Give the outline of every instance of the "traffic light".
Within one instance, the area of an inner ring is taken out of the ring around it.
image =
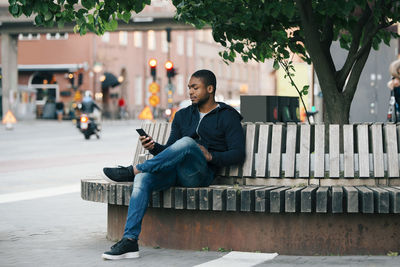
[[[156,72],[157,60],[153,58],[149,60],[150,72],[151,76],[153,77],[153,81],[156,81]]]
[[[75,77],[74,73],[69,73],[68,75],[68,79],[69,79],[72,86],[73,88],[74,84]]]
[[[167,61],[165,64],[165,68],[167,73],[167,77],[169,78],[173,78],[175,75],[176,74],[175,71],[172,61]]]

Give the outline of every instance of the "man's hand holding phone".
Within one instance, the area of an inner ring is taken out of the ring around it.
[[[146,132],[144,130],[140,128],[135,130],[140,134],[139,139],[141,141],[142,145],[146,150],[150,150],[154,149],[154,145],[155,143],[152,137],[148,136]]]

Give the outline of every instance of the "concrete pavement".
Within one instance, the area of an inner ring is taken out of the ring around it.
[[[99,176],[104,165],[130,164],[137,139],[135,128],[140,125],[140,121],[109,121],[104,123],[101,140],[93,138],[87,141],[68,120],[61,123],[54,121],[29,121],[18,123],[12,131],[6,131],[4,126],[0,125],[0,266],[125,266],[129,265],[140,266],[193,266],[219,259],[228,252],[196,251],[180,251],[161,248],[140,247],[141,258],[121,261],[103,261],[100,255],[114,243],[106,240],[106,204],[84,201],[80,198],[79,185],[80,179]],[[376,256],[316,256],[312,257],[280,255],[272,260],[261,263],[256,266],[400,266],[400,257]],[[49,195],[49,191],[55,193]]]

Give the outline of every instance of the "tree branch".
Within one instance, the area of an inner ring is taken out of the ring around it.
[[[301,27],[304,33],[305,45],[310,56],[315,66],[315,70],[319,79],[320,83],[324,85],[320,88],[331,88],[336,85],[335,74],[336,73],[334,64],[331,55],[330,50],[326,51],[321,43],[321,36],[314,19],[314,15],[312,9],[312,5],[310,0],[296,0],[296,3],[299,8],[300,16],[302,22]],[[334,92],[326,91],[323,94],[327,97]]]
[[[333,37],[333,20],[329,17],[326,18],[325,26],[324,24],[322,35],[323,33],[323,37],[321,41],[323,47],[325,51],[329,51],[332,43]]]
[[[360,54],[360,56],[353,66],[349,79],[344,91],[344,97],[352,101],[353,98],[356,91],[359,80],[363,69],[369,56],[369,54],[371,50],[372,44],[372,40],[371,40],[364,46],[365,48],[363,54]]]
[[[372,13],[372,11],[367,4],[366,8],[357,24],[354,27],[352,31],[352,37],[353,37],[347,57],[342,69],[337,72],[337,84],[338,88],[343,88],[346,80],[357,58],[356,54],[359,47],[364,27],[365,27]]]

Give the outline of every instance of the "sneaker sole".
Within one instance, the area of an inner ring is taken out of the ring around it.
[[[102,176],[102,178],[107,181],[111,183],[119,183],[121,182],[117,182],[107,177],[104,173],[103,171]]]
[[[131,252],[119,255],[116,255],[102,254],[102,258],[106,260],[116,260],[132,258],[139,258],[139,253],[138,251],[136,252]]]

